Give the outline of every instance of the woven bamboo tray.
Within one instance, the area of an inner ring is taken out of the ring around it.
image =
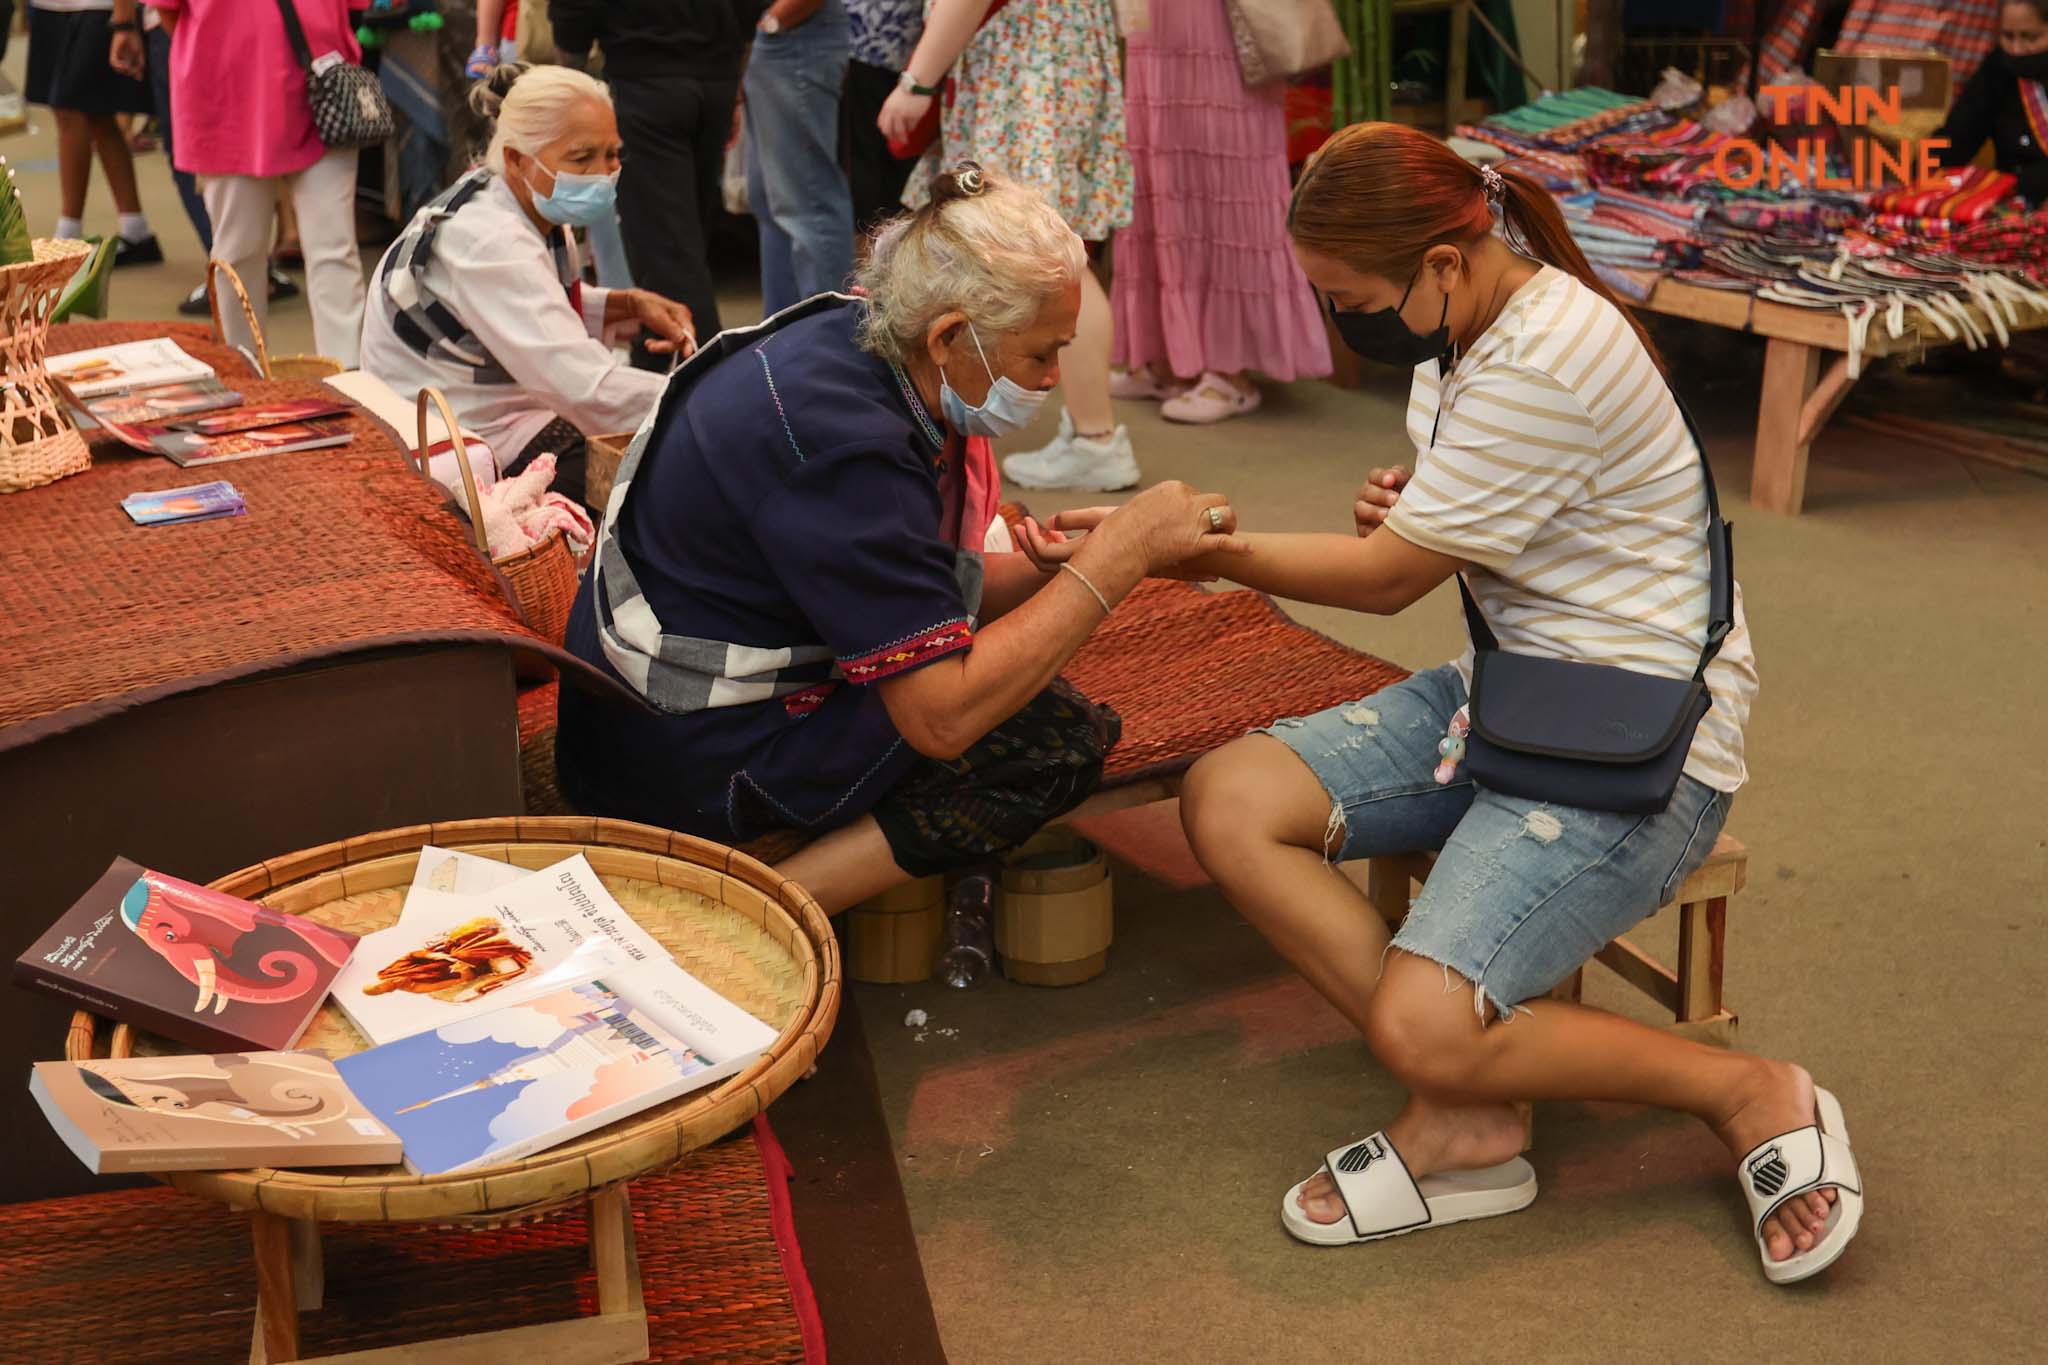
[[[474,1229],[524,1221],[582,1203],[593,1193],[667,1166],[750,1120],[809,1070],[832,1029],[841,997],[841,964],[833,930],[809,894],[762,863],[718,844],[634,823],[578,817],[480,819],[407,827],[295,853],[219,878],[212,887],[359,934],[395,923],[422,845],[448,847],[537,869],[582,852],[615,898],[693,974],[780,1031],[774,1047],[752,1067],[707,1091],[692,1093],[516,1163],[439,1176],[412,1175],[403,1166],[167,1173],[162,1178],[181,1190],[228,1205],[294,1219],[351,1222],[426,1222]],[[67,1039],[66,1058],[163,1054],[182,1050],[169,1042],[79,1011]],[[318,1013],[300,1045],[344,1056],[368,1045],[331,1002]]]

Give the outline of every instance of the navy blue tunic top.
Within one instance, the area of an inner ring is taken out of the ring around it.
[[[564,792],[580,809],[737,842],[783,826],[820,830],[846,823],[870,809],[918,758],[894,727],[873,684],[971,647],[979,594],[978,563],[942,537],[944,458],[929,416],[896,370],[854,344],[862,304],[839,300],[766,332],[702,372],[686,391],[666,398],[618,518],[619,543],[664,632],[768,651],[824,645],[831,653],[793,694],[676,714],[634,707],[564,686],[556,755]],[[624,681],[599,644],[596,575],[587,572],[566,632],[568,650]]]

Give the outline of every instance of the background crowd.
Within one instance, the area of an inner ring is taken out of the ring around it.
[[[1009,456],[1004,472],[1025,487],[1122,488],[1139,482],[1139,462],[1112,400],[1159,401],[1168,420],[1210,423],[1253,411],[1261,402],[1255,371],[1279,382],[1328,373],[1330,356],[1315,302],[1285,242],[1286,128],[1279,87],[1246,88],[1234,56],[1224,0],[1168,5],[1092,0],[440,0],[31,0],[27,98],[53,108],[59,125],[63,196],[55,236],[78,236],[95,161],[120,211],[119,263],[165,259],[137,196],[132,141],[152,119],[200,246],[247,282],[257,316],[298,287],[282,267],[303,262],[317,350],[348,365],[365,364],[363,248],[403,228],[482,160],[499,97],[469,98],[501,66],[521,59],[585,69],[608,85],[619,146],[615,206],[563,225],[582,238],[577,267],[592,286],[659,297],[688,309],[692,337],[707,339],[725,325],[717,285],[749,253],[726,210],[752,212],[764,314],[846,284],[876,223],[925,200],[935,167],[970,159],[1040,192],[1090,247],[1078,329],[1064,356],[1059,433],[1048,447]],[[371,65],[398,121],[396,137],[362,151],[324,146],[305,110],[303,60],[287,33],[288,4],[315,60]],[[631,364],[662,372],[674,358],[645,327]],[[501,471],[522,457],[517,447],[493,451]],[[206,311],[204,285],[195,281],[187,310]],[[560,221],[530,209],[544,233]]]

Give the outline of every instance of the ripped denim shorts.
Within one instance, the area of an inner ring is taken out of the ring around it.
[[[1544,995],[1604,946],[1656,911],[1712,851],[1733,797],[1684,776],[1667,810],[1654,816],[1617,814],[1536,802],[1478,788],[1461,773],[1445,785],[1434,780],[1438,743],[1467,696],[1459,671],[1446,664],[1365,698],[1301,718],[1280,721],[1264,732],[1282,741],[1308,765],[1332,800],[1329,855],[1339,861],[1414,850],[1441,850],[1438,862],[1393,945],[1460,973],[1503,1016],[1521,1002]]]

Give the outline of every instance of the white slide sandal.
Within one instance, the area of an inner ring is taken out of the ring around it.
[[[1282,1221],[1287,1231],[1298,1240],[1317,1245],[1336,1246],[1377,1240],[1429,1228],[1520,1211],[1534,1201],[1538,1186],[1533,1168],[1521,1157],[1484,1169],[1444,1172],[1415,1179],[1383,1131],[1328,1153],[1325,1169],[1331,1172],[1349,1217],[1329,1224],[1314,1222],[1300,1206],[1299,1197],[1308,1180],[1296,1184],[1283,1196]]]
[[[1863,1206],[1862,1184],[1839,1101],[1828,1090],[1816,1088],[1816,1123],[1759,1143],[1738,1164],[1737,1175],[1749,1207],[1752,1229],[1767,1280],[1781,1284],[1799,1281],[1823,1271],[1837,1260],[1857,1233]],[[1813,1247],[1782,1261],[1772,1261],[1764,1242],[1761,1225],[1789,1200],[1824,1187],[1836,1189],[1837,1197]]]

